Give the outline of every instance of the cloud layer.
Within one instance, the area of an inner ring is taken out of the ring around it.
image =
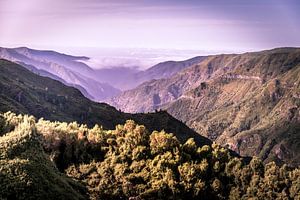
[[[280,46],[300,46],[299,32],[300,20],[300,3],[295,0],[288,0],[284,1],[274,0],[258,1],[260,0],[246,1],[229,0],[225,1],[218,0],[206,1],[198,1],[194,0],[180,1],[174,0],[160,1],[156,0],[150,1],[143,1],[133,0],[129,1],[87,0],[28,0],[24,1],[14,0],[0,0],[0,24],[1,30],[0,45],[5,46],[27,45],[33,47],[37,46],[50,47],[107,47],[146,48],[207,49],[211,50],[222,49],[232,50],[269,48]]]

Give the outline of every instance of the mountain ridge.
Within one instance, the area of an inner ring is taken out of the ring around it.
[[[48,72],[59,77],[69,84],[73,84],[75,86],[79,85],[85,89],[88,93],[85,97],[91,98],[98,101],[106,98],[109,96],[113,96],[119,93],[121,91],[108,84],[97,81],[93,76],[94,70],[84,63],[80,62],[80,59],[89,59],[88,57],[78,56],[74,56],[63,54],[53,51],[44,51],[31,49],[24,47],[19,48],[0,48],[0,57],[13,62],[17,62],[24,65],[25,68],[27,65],[31,65],[40,70],[43,70]]]
[[[161,112],[145,114],[135,114],[123,113],[104,103],[93,102],[82,95],[79,90],[62,84],[58,81],[45,77],[39,76],[19,65],[6,60],[0,60],[0,112],[4,112],[11,111],[20,114],[31,114],[38,118],[42,117],[49,120],[70,122],[75,121],[92,127],[96,124],[100,124],[107,129],[113,129],[115,125],[123,123],[128,119],[132,119],[142,124],[146,124],[150,130],[165,130],[169,132],[173,132],[180,140],[184,141],[190,137],[194,137],[199,144],[211,143],[208,139],[199,135],[190,129],[185,125],[165,112]]]
[[[300,149],[298,134],[300,121],[299,112],[300,103],[298,96],[300,92],[299,85],[300,69],[300,48],[279,48],[278,49],[240,54],[226,54],[209,56],[200,63],[187,68],[169,78],[150,81],[143,84],[132,90],[126,91],[111,100],[112,105],[126,112],[148,112],[157,109],[164,109],[177,119],[182,121],[199,133],[223,145],[230,147],[244,156],[259,156],[266,160],[277,160],[277,162],[286,162],[298,165],[297,153]],[[263,124],[264,130],[255,129],[259,124]],[[284,137],[285,133],[289,133],[289,137]],[[284,106],[279,105],[286,105],[286,112]]]
[[[90,67],[86,62],[91,58],[83,56],[74,56],[65,54],[50,50],[36,50],[25,47],[11,48],[0,48],[0,58],[6,59],[13,62],[17,62],[25,67],[29,65],[33,66],[38,69],[46,71],[58,77],[68,84],[76,87],[83,92],[85,96],[92,100],[106,102],[111,97],[118,95],[122,90],[131,89],[135,87],[142,82],[151,80],[152,79],[166,78],[198,61],[202,59],[202,57],[197,57],[183,61],[166,61],[153,66],[145,70],[140,70],[134,67],[119,67],[96,69]],[[49,75],[50,79],[54,76],[44,73],[45,76]]]

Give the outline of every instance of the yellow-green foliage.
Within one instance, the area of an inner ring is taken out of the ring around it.
[[[193,139],[189,139],[182,145],[173,134],[155,131],[151,133],[143,126],[129,120],[123,125],[116,126],[115,130],[103,130],[101,126],[96,125],[91,129],[75,122],[71,123],[52,122],[41,119],[36,122],[33,117],[23,116],[17,116],[12,113],[5,113],[0,120],[0,132],[3,133],[7,130],[14,130],[0,138],[1,163],[0,168],[0,178],[4,177],[5,182],[1,182],[0,198],[9,198],[11,194],[19,194],[18,198],[31,196],[33,190],[37,190],[39,195],[49,193],[49,198],[60,195],[60,191],[65,191],[67,196],[62,198],[80,198],[84,192],[78,184],[87,188],[90,199],[227,199],[300,199],[300,169],[290,169],[284,165],[280,167],[272,163],[264,165],[259,159],[253,158],[250,163],[246,163],[243,159],[233,156],[225,149],[216,144],[198,147]],[[74,180],[72,181],[60,174],[55,166]],[[36,170],[27,170],[26,166],[34,166]],[[18,166],[15,176],[10,172]],[[53,175],[57,176],[56,182],[52,182]],[[46,170],[51,171],[50,175],[45,176]]]
[[[0,199],[85,199],[85,189],[79,184],[59,172],[53,163],[49,160],[48,156],[44,153],[43,148],[40,142],[40,135],[37,133],[34,118],[26,116],[16,116],[13,114],[9,113],[4,115],[7,121],[1,127],[1,131],[5,130],[12,129],[12,132],[8,132],[4,136],[0,137]]]

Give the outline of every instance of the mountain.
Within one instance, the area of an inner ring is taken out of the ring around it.
[[[300,137],[300,48],[279,48],[267,51],[239,54],[209,56],[199,63],[185,69],[166,79],[153,80],[142,84],[133,90],[126,91],[111,100],[112,105],[126,112],[148,112],[157,109],[167,110],[171,115],[187,124],[190,128],[218,143],[229,147],[244,156],[252,156],[256,155],[266,161],[273,160],[288,163],[292,165],[300,165]]]
[[[95,73],[94,74],[97,78],[102,80],[109,84],[114,86],[122,91],[133,88],[140,84],[140,82],[138,82],[134,79],[136,74],[140,72],[141,71],[137,68],[133,67],[122,67],[114,66],[116,67],[95,69]]]
[[[67,83],[81,90],[81,92],[84,87],[86,97],[99,101],[118,94],[120,90],[115,88],[112,86],[95,77],[95,71],[83,62],[90,58],[79,56],[72,56],[64,54],[59,53],[54,51],[47,51],[35,50],[24,47],[18,48],[0,48],[0,58],[16,62],[20,64],[25,67],[32,66],[44,72],[49,72],[43,74],[48,77],[53,78],[53,75],[63,80]]]
[[[146,70],[139,70],[138,66],[132,67],[125,67],[113,66],[115,67],[96,69],[92,68],[88,65],[90,58],[83,56],[73,56],[47,50],[36,50],[25,47],[13,48],[0,48],[0,58],[15,62],[25,67],[40,75],[53,78],[78,89],[89,99],[97,101],[105,101],[110,98],[119,94],[121,91],[131,89],[146,81],[148,81],[153,79],[166,78],[183,69],[190,66],[195,63],[199,62],[205,57],[197,57],[184,61],[169,61],[160,63]],[[32,67],[37,68],[33,71]]]
[[[144,82],[155,79],[168,78],[174,74],[194,64],[202,61],[206,57],[202,56],[182,61],[170,61],[162,62],[149,68],[145,70],[139,70],[135,68],[117,67],[109,68],[97,69],[95,75],[100,79],[119,89],[124,90],[132,89]]]
[[[245,159],[197,134],[164,111],[146,114],[135,114],[123,113],[106,104],[93,102],[82,95],[79,90],[62,84],[61,82],[40,76],[17,64],[6,60],[0,60],[0,199],[162,199],[166,197],[173,199],[244,199],[252,198],[267,199],[298,199],[300,192],[299,184],[300,178],[300,169],[277,165],[273,162],[264,165],[259,158]],[[300,78],[293,70],[298,68],[294,66],[294,62],[299,62],[290,55],[291,59],[286,63],[288,68],[284,74],[293,74],[286,77],[285,81],[293,81]],[[232,79],[253,80],[257,78],[229,74],[227,84]],[[200,84],[201,90],[210,88],[209,83]],[[36,116],[19,115],[6,110],[21,113],[31,113]],[[297,146],[298,137],[294,137],[294,143],[289,145]],[[275,98],[280,97],[276,94],[271,96]],[[295,114],[290,120],[294,121]],[[272,62],[272,67],[277,62]]]
[[[48,77],[52,79],[56,80],[64,84],[65,85],[69,86],[74,87],[80,90],[81,93],[86,97],[90,99],[91,99],[95,98],[91,96],[82,86],[74,84],[71,84],[67,82],[63,79],[47,71],[41,69],[37,69],[37,68],[31,65],[28,65],[24,63],[18,62],[21,65],[32,72],[40,76],[47,77]]]
[[[139,72],[136,76],[135,78],[141,82],[141,83],[149,80],[156,79],[168,78],[174,74],[182,70],[195,64],[199,63],[205,59],[207,57],[203,56],[198,56],[200,57],[195,57],[187,60],[181,61],[170,61],[162,62],[144,71]]]
[[[197,143],[202,144],[207,144],[211,142],[190,129],[185,125],[172,117],[166,112],[161,112],[146,114],[133,114],[123,113],[104,103],[97,103],[90,100],[83,96],[77,89],[64,85],[58,81],[45,77],[39,76],[19,65],[5,60],[0,60],[0,112],[4,112],[11,111],[16,113],[31,114],[38,118],[43,118],[55,121],[63,121],[70,122],[75,121],[92,126],[96,124],[100,124],[107,129],[113,129],[115,125],[124,123],[128,119],[132,119],[141,124],[145,124],[151,130],[164,130],[175,133],[179,139],[183,141],[190,137],[194,137]]]

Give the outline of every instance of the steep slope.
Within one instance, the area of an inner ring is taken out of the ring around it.
[[[121,94],[109,100],[108,103],[122,110],[122,111],[135,113],[136,112],[146,112],[153,111],[159,108],[163,105],[167,103],[171,102],[179,98],[185,92],[198,85],[201,81],[205,81],[213,76],[224,73],[219,68],[213,69],[211,65],[206,69],[200,69],[199,66],[202,65],[206,65],[212,57],[198,57],[199,61],[198,63],[190,66],[176,73],[172,76],[168,78],[164,78],[156,80],[151,80],[143,83],[134,89],[122,92]]]
[[[109,68],[94,69],[87,65],[90,58],[82,56],[73,56],[60,53],[54,51],[36,50],[24,47],[16,48],[0,48],[0,58],[15,62],[27,68],[35,67],[38,70],[31,70],[34,72],[58,80],[58,78],[68,85],[75,87],[81,91],[87,98],[98,101],[106,102],[110,98],[119,94],[120,94],[121,90],[126,90],[131,89],[146,81],[162,78],[167,78],[179,71],[203,60],[206,57],[197,57],[183,61],[169,61],[160,63],[144,71],[138,69],[138,66],[126,67],[119,67],[117,66]]]
[[[8,60],[15,59],[14,61],[22,61],[23,59],[24,63],[26,63],[31,64],[37,67],[44,68],[48,67],[50,63],[59,64],[70,70],[86,75],[87,75],[93,72],[93,70],[88,66],[82,62],[79,61],[85,61],[89,59],[88,57],[80,56],[76,56],[68,55],[48,50],[38,50],[32,49],[25,47],[20,47],[18,48],[1,48],[1,55],[6,56]]]
[[[90,99],[91,99],[95,98],[91,96],[82,86],[74,84],[71,84],[67,82],[63,79],[49,72],[42,69],[38,69],[35,67],[34,66],[25,64],[26,63],[17,62],[17,63],[34,73],[40,76],[47,77],[52,78],[50,79],[56,80],[64,84],[65,85],[69,86],[74,87],[80,90],[81,93],[86,97]]]
[[[42,77],[34,74],[20,65],[4,60],[0,60],[0,112],[12,111],[18,113],[22,113],[31,114],[39,118],[43,117],[46,119],[64,121],[68,122],[75,121],[93,126],[95,124],[101,124],[104,128],[109,129],[114,128],[116,124],[124,123],[128,119],[133,119],[139,123],[147,125],[150,130],[164,130],[175,133],[179,139],[183,141],[190,137],[194,137],[196,141],[200,144],[210,143],[210,141],[191,130],[187,126],[175,119],[165,112],[161,112],[148,114],[128,114],[117,111],[115,108],[103,103],[96,103],[84,97],[77,89],[66,86],[59,82],[46,77]]]
[[[20,48],[0,48],[0,58],[6,59],[11,61],[16,62],[26,67],[29,65],[41,70],[48,72],[62,79],[69,84],[71,84],[76,87],[79,86],[78,89],[84,88],[89,94],[85,97],[91,98],[91,97],[95,100],[102,100],[115,95],[121,91],[104,82],[100,79],[96,79],[94,70],[82,62],[90,58],[84,57],[72,56],[58,53],[53,51],[43,51],[30,49],[25,47]],[[44,74],[45,76],[50,75],[48,74]],[[48,77],[52,78],[51,76]]]
[[[300,139],[300,107],[300,50],[295,48],[283,48],[266,51],[236,55],[225,55],[211,56],[200,63],[180,72],[168,79],[163,79],[145,83],[133,90],[128,91],[113,100],[113,105],[124,111],[133,112],[146,112],[155,109],[164,109],[178,119],[184,122],[199,133],[221,144],[226,145],[245,156],[251,156],[256,155],[265,160],[275,160],[279,162],[286,162],[292,165],[299,165]]]
[[[199,63],[206,58],[201,56],[182,61],[170,61],[162,62],[147,69],[142,71],[132,68],[122,68],[118,67],[110,69],[102,69],[96,70],[97,77],[114,86],[122,90],[126,90],[134,88],[143,82],[155,79],[168,78],[174,74],[196,63]]]
[[[200,57],[195,57],[187,60],[181,61],[170,61],[162,62],[144,71],[140,72],[136,75],[136,79],[140,81],[140,82],[144,82],[149,80],[156,79],[168,78],[180,71],[195,64],[199,63],[205,59],[207,57],[203,56],[198,56]]]

